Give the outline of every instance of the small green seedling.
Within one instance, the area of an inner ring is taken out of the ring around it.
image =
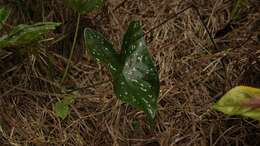
[[[119,99],[133,106],[143,110],[148,116],[149,121],[153,121],[155,117],[157,109],[157,98],[159,95],[159,79],[156,67],[155,66],[149,53],[147,46],[145,42],[144,35],[140,22],[135,21],[130,23],[127,31],[124,36],[123,41],[121,54],[117,53],[110,42],[106,40],[102,34],[91,29],[87,27],[84,31],[85,44],[88,52],[95,58],[103,63],[107,66],[111,73],[113,81],[114,92]]]
[[[226,114],[231,115],[238,115],[251,118],[256,120],[260,121],[260,89],[256,88],[249,87],[245,86],[237,86],[229,91],[218,101],[213,105],[213,108]]]
[[[59,102],[56,102],[54,106],[54,110],[57,116],[58,116],[63,119],[65,119],[69,113],[69,106],[62,101],[57,101]]]
[[[73,104],[75,99],[75,96],[73,95],[68,95],[64,97],[63,98],[63,99],[55,103],[54,108],[54,110],[57,116],[63,119],[64,119],[69,115],[70,111],[69,106]]]

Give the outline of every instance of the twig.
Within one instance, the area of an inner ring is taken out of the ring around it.
[[[152,28],[146,32],[144,33],[144,37],[145,36],[153,31],[158,28],[165,24],[169,21],[179,16],[180,14],[193,7],[193,5],[191,5],[187,7],[173,15],[159,24]]]
[[[219,50],[210,32],[208,28],[207,27],[207,26],[203,21],[202,17],[197,7],[193,4],[192,3],[192,8],[195,10],[198,15],[201,22],[209,37],[212,44],[213,44],[215,52],[216,51],[217,51]],[[223,61],[223,57],[220,61],[220,62],[223,67],[225,73],[225,77],[227,77],[227,72],[225,63]],[[226,80],[226,84],[228,84],[228,80]]]
[[[192,5],[192,7],[196,12],[198,15],[201,22],[209,37],[211,42],[212,42],[213,45],[216,52],[218,49],[218,48],[209,30],[206,25],[203,21],[202,17],[198,9],[195,5]]]

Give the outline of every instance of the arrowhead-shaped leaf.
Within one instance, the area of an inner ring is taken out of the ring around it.
[[[57,101],[59,102],[56,102],[54,106],[54,110],[57,115],[58,116],[62,118],[63,119],[64,119],[68,116],[69,112],[69,106],[62,101]]]
[[[150,120],[154,119],[157,109],[157,98],[159,94],[159,79],[157,71],[155,66],[153,63],[144,39],[142,30],[140,22],[131,22],[129,27],[124,37],[123,42],[123,49],[122,54],[118,55],[109,42],[99,33],[92,30],[88,28],[85,29],[85,42],[87,49],[90,53],[93,56],[102,62],[108,65],[112,75],[113,81],[114,90],[117,97],[121,100],[135,107],[142,109],[148,116]]]
[[[114,89],[116,94],[118,98],[136,107],[140,108],[145,111],[150,119],[154,119],[157,109],[157,98],[159,95],[159,79],[157,71],[155,66],[151,58],[143,36],[143,32],[141,24],[135,21],[131,22],[125,35],[124,36],[121,55],[121,59],[124,63],[119,75],[114,78]]]
[[[69,7],[70,7],[74,10],[79,12],[80,13],[86,13],[90,12],[94,10],[100,9],[103,5],[103,0],[64,0],[65,4]]]
[[[43,34],[55,29],[56,27],[60,25],[60,23],[50,22],[44,22],[42,23],[37,23],[32,25],[28,25],[22,24],[15,27],[11,32],[11,33],[0,38],[0,48],[8,47],[13,46],[24,46],[29,44],[39,39]]]
[[[5,22],[7,19],[10,13],[10,10],[3,7],[4,8],[0,8],[0,31],[2,28],[2,24],[5,23]]]
[[[213,105],[213,108],[222,112],[229,115],[239,115],[247,117],[258,120],[260,121],[260,89],[244,86],[237,86],[229,91],[218,101]]]

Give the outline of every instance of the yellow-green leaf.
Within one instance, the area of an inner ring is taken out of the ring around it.
[[[231,115],[238,115],[251,118],[260,121],[260,89],[251,87],[243,86],[237,86],[229,91],[218,101],[213,105],[213,108],[226,114]]]
[[[33,42],[38,40],[42,35],[50,31],[55,29],[56,27],[60,25],[60,23],[52,22],[39,22],[41,23],[36,23],[32,25],[29,25],[21,24],[17,26],[7,35],[5,35],[0,38],[0,48],[17,46],[21,47],[29,44]]]

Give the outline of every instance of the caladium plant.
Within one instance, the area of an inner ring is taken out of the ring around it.
[[[231,115],[238,115],[251,118],[256,120],[260,121],[260,89],[251,87],[243,86],[238,86],[236,87],[235,87],[229,91],[218,101],[213,105],[213,108],[226,114]]]
[[[157,98],[159,95],[159,78],[157,70],[155,66],[149,53],[148,48],[145,42],[143,30],[140,22],[134,21],[129,24],[128,29],[124,36],[122,45],[122,49],[121,53],[117,53],[117,52],[113,47],[112,43],[105,39],[102,34],[90,28],[86,28],[84,31],[85,44],[88,52],[95,58],[106,65],[111,73],[113,81],[114,92],[119,99],[133,106],[143,110],[148,116],[148,120],[153,120],[155,117],[157,109]]]

